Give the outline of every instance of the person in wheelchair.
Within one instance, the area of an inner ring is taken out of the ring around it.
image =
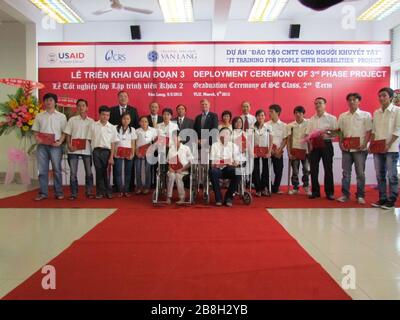
[[[222,206],[223,202],[220,184],[220,179],[229,179],[229,186],[224,198],[224,204],[229,207],[232,207],[234,194],[238,189],[238,185],[241,179],[240,174],[237,170],[240,164],[240,148],[232,142],[232,133],[230,129],[224,126],[219,133],[219,141],[218,141],[212,145],[210,158],[211,164],[209,175],[215,196],[216,206]]]
[[[185,203],[186,194],[184,184],[184,177],[188,175],[191,164],[193,161],[193,155],[189,147],[181,142],[181,139],[176,132],[173,133],[168,154],[168,171],[167,175],[168,179],[167,186],[167,204],[171,204],[173,192],[173,188],[176,181],[179,199],[176,203],[177,205],[181,205]]]

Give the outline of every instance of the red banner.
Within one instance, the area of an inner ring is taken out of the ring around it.
[[[161,108],[168,107],[175,109],[177,104],[184,103],[188,108],[188,115],[192,117],[200,113],[199,100],[206,98],[210,100],[212,109],[220,115],[225,109],[239,115],[241,102],[245,100],[251,102],[253,114],[259,108],[267,109],[270,104],[277,103],[283,107],[282,120],[291,121],[293,117],[293,108],[298,105],[304,105],[308,117],[313,113],[313,102],[316,97],[323,96],[328,100],[328,112],[337,116],[347,109],[345,97],[350,92],[358,92],[363,96],[362,105],[363,109],[371,112],[377,108],[377,90],[390,84],[390,42],[292,42],[244,43],[240,42],[226,43],[111,43],[39,44],[39,81],[47,86],[40,95],[50,91],[73,100],[82,98],[89,101],[90,115],[97,119],[97,108],[101,105],[118,105],[117,92],[124,89],[130,93],[130,104],[137,107],[140,115],[149,114],[148,105],[154,101],[159,101]]]

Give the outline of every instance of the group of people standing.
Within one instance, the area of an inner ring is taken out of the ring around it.
[[[156,185],[157,155],[157,145],[167,146],[168,179],[167,202],[171,202],[175,182],[179,196],[178,204],[186,201],[183,180],[195,158],[195,151],[207,148],[207,161],[210,165],[209,173],[217,207],[225,204],[231,207],[240,179],[235,168],[246,162],[252,161],[252,179],[257,197],[280,193],[280,188],[284,166],[283,153],[287,149],[291,171],[292,195],[300,192],[300,167],[302,171],[302,188],[311,200],[321,197],[319,181],[319,165],[322,159],[324,171],[324,187],[327,200],[349,201],[352,168],[354,163],[357,180],[356,200],[361,204],[365,204],[365,166],[368,153],[373,153],[380,199],[372,206],[389,209],[394,207],[398,193],[397,163],[399,158],[400,108],[392,103],[394,92],[391,88],[382,88],[378,93],[379,107],[373,115],[361,109],[362,97],[357,93],[349,93],[346,98],[348,110],[337,118],[326,111],[327,100],[321,96],[314,100],[315,114],[307,120],[304,106],[296,106],[293,111],[294,121],[288,124],[280,120],[282,109],[279,104],[271,104],[267,110],[259,109],[252,116],[250,102],[244,101],[241,106],[242,114],[234,118],[229,110],[223,112],[219,121],[217,114],[210,111],[210,102],[204,98],[200,103],[201,113],[193,120],[186,116],[187,107],[180,103],[174,111],[168,107],[162,110],[157,102],[150,103],[150,115],[139,117],[137,109],[129,105],[129,95],[124,90],[118,93],[119,104],[114,107],[100,106],[99,111],[99,120],[95,121],[88,116],[88,102],[82,99],[77,101],[77,114],[67,121],[66,116],[56,110],[57,96],[48,92],[43,99],[45,111],[37,115],[32,128],[38,144],[37,150],[40,190],[36,200],[48,199],[48,175],[50,162],[54,173],[54,186],[56,199],[64,199],[62,184],[61,165],[64,142],[67,146],[70,171],[70,201],[78,198],[78,181],[77,177],[79,159],[83,159],[85,174],[86,198],[112,198],[114,192],[119,197],[129,197],[133,194],[148,194]],[[334,193],[333,159],[334,155],[333,140],[338,137],[342,153],[342,195],[336,199]],[[223,198],[221,190],[221,179],[228,180],[229,186]],[[92,161],[96,171],[96,194],[93,189]],[[181,132],[194,131],[196,141]],[[269,187],[270,169],[274,171],[274,180]],[[149,151],[153,148],[152,152],[154,161],[149,161]],[[204,136],[204,132],[213,132],[218,135]],[[109,184],[112,175],[113,185]]]

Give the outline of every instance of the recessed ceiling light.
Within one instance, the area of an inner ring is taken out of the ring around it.
[[[376,2],[358,17],[358,20],[368,21],[377,20],[381,20],[388,16],[397,10],[400,9],[400,1],[398,0],[380,0]]]
[[[193,22],[194,20],[192,0],[159,0],[159,3],[164,16],[164,21],[167,23],[180,23]]]
[[[273,21],[277,19],[287,4],[289,0],[255,0],[248,21],[253,22]]]
[[[63,0],[30,0],[35,6],[48,15],[56,21],[61,24],[72,23],[82,23],[84,22],[75,11],[70,8]]]

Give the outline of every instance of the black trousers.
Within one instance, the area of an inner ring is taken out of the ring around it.
[[[333,146],[331,141],[326,141],[325,143],[326,147],[324,148],[313,149],[310,154],[309,158],[310,162],[310,168],[312,187],[312,194],[315,196],[320,196],[320,186],[318,178],[319,176],[319,164],[321,159],[322,159],[324,170],[324,180],[325,194],[328,196],[334,196],[334,189],[333,166],[333,159],[334,153]]]
[[[269,188],[268,182],[269,176],[268,159],[266,158],[254,158],[253,180],[256,192],[260,192],[264,191],[265,188]],[[262,164],[262,170],[261,167],[261,162]]]
[[[281,158],[277,158],[273,156],[272,155],[271,161],[272,159],[272,163],[274,174],[274,181],[272,185],[272,193],[277,193],[279,190],[281,183],[284,165],[283,155]]]
[[[237,191],[241,176],[236,174],[236,168],[228,166],[222,169],[215,167],[210,168],[210,173],[209,171],[210,178],[215,196],[216,202],[222,202],[222,195],[220,185],[220,179],[229,179],[230,183],[228,189],[225,194],[224,201],[225,202],[228,200],[232,200],[233,194]]]
[[[110,185],[108,174],[108,163],[111,152],[109,149],[99,148],[95,148],[93,151],[93,160],[95,168],[96,176],[96,195],[112,195],[112,189]]]

